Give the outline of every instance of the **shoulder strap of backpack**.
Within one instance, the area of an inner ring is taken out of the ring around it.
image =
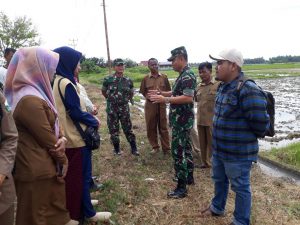
[[[86,137],[84,132],[82,128],[78,122],[73,120],[74,119],[71,119],[73,122],[78,131],[83,139],[85,140]],[[60,84],[63,79],[66,79],[64,78],[60,78],[60,80],[58,82],[58,88],[61,99],[65,107],[68,114],[69,114],[69,110],[66,104],[65,100],[63,96],[60,88]]]
[[[239,92],[247,81],[250,81],[256,84],[256,82],[255,81],[244,76],[238,80],[237,91]]]

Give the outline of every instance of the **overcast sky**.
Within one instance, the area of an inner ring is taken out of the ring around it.
[[[183,0],[106,0],[106,5],[111,54],[111,58],[119,57],[132,59],[138,62],[153,57],[157,58],[161,61],[165,61],[173,48],[184,45],[188,51],[190,62],[198,62],[209,59],[208,54],[218,52],[225,48],[232,47],[239,49],[243,54],[245,58],[263,57],[267,59],[272,56],[283,55],[300,55],[300,0]],[[107,58],[106,53],[102,0],[53,0],[49,1],[37,0],[1,0],[0,10],[12,18],[25,15],[31,18],[42,38],[42,45],[49,48],[53,48],[71,44],[71,39],[75,39],[77,43],[76,49],[89,57],[93,56]]]

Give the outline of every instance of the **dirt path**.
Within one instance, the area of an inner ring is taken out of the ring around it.
[[[89,94],[93,101],[100,106],[100,110],[102,145],[100,151],[94,152],[93,161],[94,175],[100,175],[101,180],[105,185],[104,191],[94,193],[94,197],[100,199],[99,209],[112,211],[114,215],[113,219],[117,224],[126,225],[187,225],[191,224],[200,225],[225,225],[231,222],[234,203],[234,196],[232,192],[229,193],[226,216],[222,218],[208,218],[204,219],[199,217],[200,210],[208,204],[213,194],[213,185],[211,181],[209,170],[195,170],[196,185],[189,188],[189,192],[188,197],[182,200],[171,200],[166,197],[166,193],[175,186],[172,180],[173,175],[172,162],[171,156],[164,157],[162,154],[152,155],[149,154],[150,148],[146,136],[144,117],[139,110],[131,106],[134,131],[137,137],[138,145],[141,153],[141,157],[137,158],[131,156],[129,152],[129,146],[125,139],[124,135],[121,135],[121,147],[124,152],[121,157],[117,157],[113,156],[108,134],[106,123],[105,104],[103,97],[99,95],[99,87],[92,85],[85,86]],[[278,179],[266,176],[261,171],[258,166],[254,166],[252,173],[252,189],[253,193],[252,224],[283,224],[296,225],[300,224],[300,187],[292,183],[288,180]],[[147,181],[146,178],[153,178]]]

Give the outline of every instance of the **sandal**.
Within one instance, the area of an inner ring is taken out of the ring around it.
[[[209,207],[201,211],[201,215],[199,216],[204,217],[210,217],[208,216],[217,217],[222,216],[222,215],[215,213],[211,210],[210,205]]]

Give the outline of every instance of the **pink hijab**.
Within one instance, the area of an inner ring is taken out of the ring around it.
[[[19,101],[25,96],[35,96],[45,100],[56,116],[55,131],[57,138],[59,133],[59,127],[58,123],[57,112],[50,82],[53,78],[58,62],[59,58],[58,54],[52,51],[38,47],[28,47],[19,49],[14,55],[10,63],[8,68],[4,92],[9,106],[10,106],[13,113]]]

